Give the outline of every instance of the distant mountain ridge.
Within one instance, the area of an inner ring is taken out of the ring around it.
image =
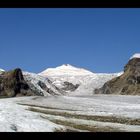
[[[35,95],[43,96],[58,95],[70,95],[75,96],[92,95],[96,93],[111,94],[127,94],[136,95],[134,94],[140,95],[140,54],[136,53],[131,57],[130,58],[128,62],[125,66],[123,72],[113,73],[94,73],[88,70],[81,68],[76,67],[69,64],[64,64],[55,68],[49,68],[37,74],[33,73],[27,72],[22,71],[25,82],[28,84],[31,91],[35,93]],[[0,75],[6,72],[2,69],[0,69]]]

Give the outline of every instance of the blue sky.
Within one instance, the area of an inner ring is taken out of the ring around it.
[[[64,64],[70,64],[78,67],[82,67],[95,72],[117,72],[122,71],[123,67],[127,62],[131,55],[135,53],[140,52],[140,9],[114,9],[108,8],[103,9],[101,8],[81,9],[83,8],[75,9],[69,9],[64,8],[62,9],[58,8],[54,9],[49,8],[41,9],[25,9],[0,9],[0,68],[8,70],[18,67],[22,68],[24,70],[37,73],[42,71],[47,68],[51,67],[55,67]]]

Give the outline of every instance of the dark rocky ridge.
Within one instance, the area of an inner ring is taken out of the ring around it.
[[[0,74],[0,97],[8,97],[23,96],[30,96],[35,94],[30,90],[30,89],[27,83],[25,82],[21,69],[18,68],[7,72],[2,72],[4,73]]]
[[[131,95],[140,95],[140,58],[134,58],[130,60],[129,61],[124,68],[124,72],[121,76],[114,78],[111,80],[105,83],[102,88],[98,89],[95,90],[95,93],[110,94],[114,94]]]
[[[79,86],[79,84],[77,84],[75,85],[69,82],[65,81],[63,84],[64,88],[63,86],[62,90],[67,91],[75,91]]]

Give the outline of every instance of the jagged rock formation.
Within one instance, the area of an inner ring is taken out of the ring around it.
[[[132,57],[129,61],[124,68],[124,72],[121,76],[114,78],[111,80],[105,83],[102,88],[98,89],[95,90],[95,93],[112,94],[123,94],[128,95],[126,94],[133,95],[140,95],[140,58],[138,57]]]
[[[30,89],[28,85],[25,81],[23,77],[21,69],[18,68],[7,72],[2,72],[0,75],[0,97],[8,97],[23,96],[27,96],[34,95],[34,94]]]
[[[65,81],[63,84],[63,88],[61,88],[65,91],[75,91],[79,86],[79,84],[77,84],[75,85],[69,82]]]
[[[65,91],[62,90],[54,85],[50,79],[46,77],[46,78],[37,74],[33,73],[25,72],[23,72],[23,75],[25,80],[29,86],[32,91],[37,95],[45,96],[56,95],[61,95],[65,94]]]

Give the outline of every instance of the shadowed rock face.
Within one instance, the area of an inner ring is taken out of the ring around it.
[[[34,94],[30,89],[28,85],[25,81],[23,77],[21,69],[18,68],[7,72],[2,72],[4,73],[0,74],[0,97],[8,97],[23,96],[27,96],[34,95]]]
[[[124,68],[124,73],[120,76],[109,81],[104,84],[102,88],[98,89],[95,90],[95,93],[110,94],[121,94],[128,95],[126,94],[133,95],[140,95],[140,58],[134,58],[130,60],[129,61]]]
[[[66,81],[63,83],[64,87],[62,89],[65,91],[75,91],[79,86],[79,84],[74,85],[71,83]]]

